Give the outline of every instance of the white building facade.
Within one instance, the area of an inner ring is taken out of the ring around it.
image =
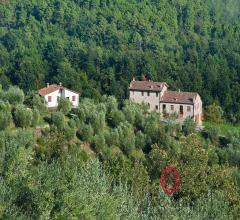
[[[202,123],[202,103],[200,95],[198,93],[188,92],[172,91],[168,91],[168,86],[166,82],[141,81],[137,81],[133,79],[129,86],[129,90],[130,100],[136,103],[141,104],[143,103],[148,105],[150,111],[154,111],[160,113],[162,119],[167,115],[175,115],[177,120],[181,122],[190,117],[198,124],[201,125]]]
[[[74,108],[78,107],[79,103],[79,93],[73,91],[62,86],[61,84],[59,85],[54,84],[50,85],[48,83],[47,87],[45,87],[39,90],[38,92],[43,98],[44,96],[44,100],[48,108],[53,109],[57,108],[60,98],[63,98],[61,97],[68,99],[71,103],[73,108]]]

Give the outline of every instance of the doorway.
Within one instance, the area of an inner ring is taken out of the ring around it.
[[[183,107],[184,106],[180,105],[180,113],[181,117],[183,114]]]

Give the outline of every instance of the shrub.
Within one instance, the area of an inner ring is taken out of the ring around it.
[[[0,111],[9,111],[10,113],[11,109],[11,104],[10,106],[9,102],[5,102],[0,100]]]
[[[24,100],[24,94],[22,90],[17,87],[11,87],[8,89],[9,90],[5,92],[5,99],[9,101],[9,103],[14,105],[18,104],[22,104]]]
[[[104,151],[106,144],[104,136],[101,134],[100,135],[96,135],[94,138],[94,147],[97,153],[100,153]]]
[[[83,141],[92,141],[93,137],[94,131],[91,125],[83,124],[81,128],[78,130],[78,134],[79,138]]]
[[[184,121],[182,129],[183,132],[186,136],[195,132],[196,127],[196,123],[190,118],[188,118]]]
[[[36,94],[34,94],[32,100],[32,105],[33,109],[35,107],[40,111],[38,112],[42,114],[48,112],[48,108],[47,107],[44,103],[44,99],[38,95]]]
[[[125,121],[125,117],[122,111],[121,111],[117,109],[115,110],[114,110],[109,114],[108,119],[109,125],[112,127],[117,127],[120,123]]]
[[[135,144],[137,148],[142,149],[145,147],[146,143],[146,135],[140,131],[138,131],[136,135],[136,139],[135,137],[136,141],[136,144]]]
[[[62,130],[64,128],[65,124],[65,117],[63,113],[61,112],[54,112],[53,114],[52,112],[51,119],[51,120],[54,126],[55,125],[58,129]]]
[[[14,122],[17,127],[25,128],[31,125],[32,120],[33,118],[33,114],[31,110],[32,109],[26,108],[22,105],[17,105],[14,111],[13,117],[14,115]]]
[[[40,118],[40,114],[37,108],[34,108],[33,111],[33,116],[32,125],[34,126],[39,124]]]
[[[61,97],[59,101],[58,107],[58,111],[60,111],[64,114],[66,115],[71,111],[72,107],[71,103],[68,99]]]
[[[213,165],[215,165],[219,163],[219,159],[217,154],[215,153],[217,152],[211,151],[208,156],[208,164],[212,166]]]
[[[12,120],[12,116],[10,111],[0,110],[0,130],[3,130],[9,126]]]
[[[105,137],[107,145],[110,147],[119,146],[119,134],[117,129],[114,129],[112,130],[108,133],[107,131]]]
[[[105,126],[105,113],[103,112],[94,112],[91,117],[90,120],[90,122],[94,130],[95,134],[97,134],[103,130]]]
[[[64,134],[66,139],[69,141],[75,138],[76,134],[76,130],[75,129],[70,127],[66,127],[64,130]]]
[[[219,123],[223,122],[223,111],[221,107],[215,103],[214,103],[211,105],[207,106],[207,107],[204,114],[206,120],[211,121],[209,122]]]
[[[208,132],[208,138],[213,142],[218,142],[219,140],[220,129],[216,127],[210,127],[207,132]]]

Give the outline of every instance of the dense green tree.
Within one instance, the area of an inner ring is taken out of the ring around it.
[[[194,133],[196,129],[196,124],[191,118],[187,118],[184,122],[182,128],[183,131],[185,135],[188,135]]]
[[[72,107],[71,103],[68,99],[61,97],[58,104],[58,111],[60,111],[65,115],[66,115],[71,111]]]
[[[222,106],[220,106],[215,103],[214,104],[207,106],[207,107],[204,114],[205,115],[205,119],[211,121],[209,122],[219,123],[223,122],[223,111],[221,107]]]
[[[58,111],[51,114],[51,120],[54,126],[55,125],[58,129],[63,130],[63,129],[65,125],[65,117],[63,113]]]
[[[17,87],[10,87],[5,93],[5,98],[9,103],[14,105],[18,104],[22,104],[24,100],[24,94],[22,90]]]
[[[17,105],[14,110],[13,114],[14,122],[17,127],[25,128],[30,126],[32,122],[33,116],[32,110],[23,106],[24,105]]]

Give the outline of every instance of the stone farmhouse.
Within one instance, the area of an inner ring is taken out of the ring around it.
[[[44,100],[48,108],[53,110],[57,108],[58,104],[59,101],[61,97],[68,98],[71,103],[73,107],[78,107],[79,103],[79,93],[73,91],[62,86],[61,82],[59,85],[55,84],[49,85],[48,83],[47,86],[39,90],[38,92],[40,96],[44,97]]]
[[[156,82],[144,80],[145,81],[137,81],[133,79],[130,84],[129,88],[130,98],[131,101],[141,104],[144,103],[148,105],[150,111],[160,112],[162,119],[165,119],[166,115],[175,115],[177,121],[182,122],[189,117],[193,119],[198,125],[202,125],[202,102],[201,98],[199,94],[194,92],[169,91],[168,90],[168,86],[166,82]]]

